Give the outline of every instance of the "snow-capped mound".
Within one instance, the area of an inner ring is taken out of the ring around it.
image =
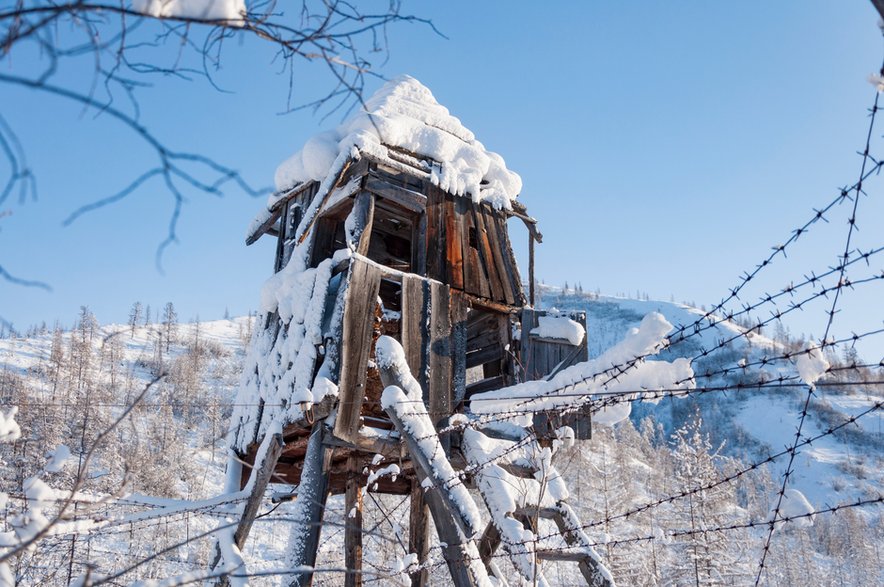
[[[287,190],[300,183],[323,180],[333,172],[342,155],[349,156],[363,152],[386,158],[389,146],[420,156],[429,158],[440,165],[428,169],[433,183],[449,193],[469,197],[476,201],[486,201],[498,208],[508,208],[521,190],[522,180],[517,174],[507,169],[501,156],[487,150],[464,125],[436,100],[428,88],[410,76],[400,76],[387,83],[368,100],[362,110],[334,130],[320,133],[309,139],[301,150],[280,165],[275,174],[277,190]]]

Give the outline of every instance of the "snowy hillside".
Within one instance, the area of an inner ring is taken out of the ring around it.
[[[884,398],[883,386],[868,386],[861,388],[820,387],[815,393],[802,437],[811,438],[851,417],[862,416],[839,434],[828,435],[801,451],[796,460],[796,470],[790,484],[802,491],[815,505],[878,494],[884,486],[881,451],[884,447],[884,411],[872,409]],[[647,414],[663,424],[669,434],[683,424],[690,411],[687,405],[696,401],[716,441],[726,443],[726,454],[754,459],[781,450],[793,441],[807,387],[737,391],[728,394],[712,393],[680,406],[680,400],[668,401],[657,406],[637,406],[633,418],[636,423]],[[706,313],[684,304],[654,300],[640,300],[562,292],[560,288],[542,286],[542,307],[563,310],[586,310],[587,316],[589,353],[591,358],[612,345],[627,330],[638,325],[644,315],[652,311],[661,312],[672,325],[691,325]],[[737,368],[741,361],[755,363],[763,358],[781,355],[789,344],[802,344],[795,341],[776,341],[762,334],[749,333],[709,357],[695,362],[695,372],[699,374],[708,369],[718,371],[728,367]],[[746,329],[732,322],[722,321],[682,344],[675,345],[669,352],[678,356],[691,357]],[[784,361],[764,369],[770,377],[797,374],[794,362]],[[700,385],[713,385],[730,380],[722,375]],[[784,465],[776,462],[773,477],[780,478]]]
[[[17,405],[22,439],[1,446],[3,492],[9,496],[3,530],[13,531],[34,504],[22,487],[35,476],[62,493],[72,486],[89,445],[160,372],[165,373],[87,467],[78,509],[82,522],[43,542],[37,550],[18,557],[13,570],[21,584],[62,585],[87,573],[122,576],[116,582],[126,585],[137,579],[163,579],[206,569],[214,546],[210,531],[225,519],[226,505],[244,498],[235,494],[218,497],[223,483],[224,439],[252,322],[247,318],[177,325],[170,320],[147,324],[99,326],[85,310],[71,331],[34,331],[30,337],[0,339],[1,412]],[[750,584],[765,529],[739,526],[747,521],[765,521],[785,463],[781,458],[755,471],[748,468],[792,442],[805,387],[774,389],[701,394],[649,404],[635,403],[630,420],[611,428],[596,426],[593,439],[561,451],[558,460],[590,537],[622,585],[694,583],[696,547],[703,546],[718,577],[708,583]],[[865,386],[862,393],[821,386],[815,395],[803,438],[821,434],[852,416],[862,417],[800,450],[790,487],[800,490],[814,509],[879,495],[884,485],[882,411],[869,411],[883,396],[880,386]],[[882,579],[879,553],[884,545],[880,506],[815,517],[814,523],[777,533],[771,557],[778,569],[769,575],[770,584],[879,584]],[[568,293],[544,286],[541,291],[543,307],[587,311],[590,358],[600,355],[651,312],[661,312],[671,324],[690,324],[704,313],[681,304]],[[401,563],[400,538],[407,533],[408,508],[393,496],[367,494],[366,523],[365,563],[379,573]],[[244,554],[250,570],[269,573],[251,584],[277,584],[291,521],[291,502],[282,501],[258,519]],[[754,334],[694,363],[697,374],[751,362],[800,343]],[[329,502],[317,566],[328,569],[341,568],[343,500],[333,497]],[[724,321],[665,352],[662,358],[692,357],[743,328]],[[732,482],[696,494],[692,501],[663,499],[746,469]],[[73,454],[57,473],[47,465],[47,456],[63,444]],[[574,584],[573,568],[553,564],[546,576],[562,585]],[[726,534],[685,533],[697,517],[705,527],[738,526]],[[341,574],[329,571],[317,575],[316,584],[340,584]],[[771,374],[796,374],[789,362],[765,368]],[[432,568],[433,584],[445,584],[447,573],[439,566]],[[705,386],[742,375],[717,376]],[[288,493],[289,487],[271,486],[274,492]],[[149,562],[132,566],[157,553]]]

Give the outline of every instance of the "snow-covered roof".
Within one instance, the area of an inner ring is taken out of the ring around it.
[[[476,202],[485,201],[497,208],[509,209],[523,187],[519,175],[507,169],[503,157],[486,149],[464,125],[436,100],[428,88],[412,77],[403,75],[388,82],[373,95],[359,112],[334,130],[322,132],[310,138],[300,150],[280,165],[275,174],[277,192],[285,193],[298,184],[313,181],[322,181],[333,172],[341,155],[355,155],[365,153],[382,160],[388,159],[388,147],[397,148],[409,153],[430,159],[437,164],[428,169],[431,181],[443,190],[455,195],[470,197]]]

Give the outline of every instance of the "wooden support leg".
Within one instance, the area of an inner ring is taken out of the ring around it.
[[[479,551],[483,563],[488,567],[496,550],[499,546],[501,542],[501,536],[499,531],[493,522],[489,522],[484,531],[479,543]]]
[[[409,524],[409,552],[418,555],[418,564],[422,565],[426,562],[429,550],[428,529],[428,520],[429,512],[423,495],[424,490],[416,479],[412,482]],[[412,575],[412,587],[426,587],[428,580],[428,569],[422,569],[421,571]]]
[[[362,541],[363,521],[363,497],[358,468],[358,460],[352,456],[348,460],[348,476],[346,484],[345,503],[345,553],[347,574],[345,578],[345,587],[361,587],[363,583],[362,579],[363,549]]]
[[[324,421],[317,421],[314,425],[307,445],[303,469],[297,492],[293,527],[289,545],[289,565],[294,568],[303,567],[311,567],[315,565],[323,516],[328,495],[329,474],[328,463],[331,453],[323,444],[323,438],[326,433]],[[289,587],[306,587],[312,584],[313,572],[303,572],[293,575]]]
[[[275,467],[284,445],[282,435],[277,433],[271,437],[269,446],[264,458],[258,467],[253,473],[250,482],[255,481],[245,506],[242,518],[237,528],[234,536],[237,547],[242,550],[259,509],[266,489],[273,475]]]
[[[234,534],[234,540],[238,548],[242,550],[262,502],[267,487],[273,475],[275,467],[283,447],[282,435],[277,433],[266,440],[267,445],[260,462],[256,462],[250,474],[248,483],[252,487],[244,508],[242,516]],[[216,552],[213,563],[212,568],[217,567],[221,560],[221,547],[216,545]],[[217,582],[219,587],[224,587],[229,584],[227,577],[223,575]]]

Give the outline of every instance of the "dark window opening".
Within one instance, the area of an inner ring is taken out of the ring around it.
[[[380,283],[379,296],[381,307],[381,322],[382,334],[393,337],[401,342],[401,328],[402,306],[401,296],[402,292],[402,287],[400,283],[391,279],[383,278]]]
[[[289,201],[286,205],[285,209],[279,220],[279,227],[280,231],[278,243],[275,271],[280,271],[288,262],[297,242],[297,229],[303,216],[303,209],[301,205],[293,201]]]
[[[367,256],[372,260],[389,268],[404,272],[412,272],[416,252],[413,248],[415,223],[415,215],[401,207],[392,204],[381,199],[377,199],[375,207]]]
[[[316,267],[324,260],[329,258],[338,250],[346,248],[345,221],[353,206],[353,199],[348,199],[325,213],[316,221],[310,267]]]

